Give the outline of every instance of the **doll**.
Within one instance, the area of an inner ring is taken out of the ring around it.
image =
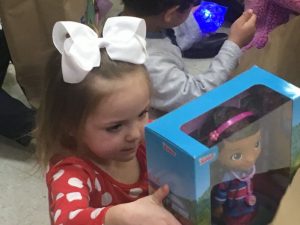
[[[245,0],[245,9],[252,9],[257,16],[257,28],[256,33],[252,41],[248,45],[243,48],[248,49],[252,47],[260,48],[264,47],[268,40],[268,35],[273,29],[282,24],[288,22],[289,18],[292,13],[300,13],[300,0]]]
[[[225,171],[221,179],[213,189],[211,197],[212,205],[212,217],[213,221],[222,221],[222,224],[231,225],[247,225],[254,218],[256,210],[256,197],[253,192],[253,188],[252,179],[256,171],[255,163],[261,152],[260,140],[261,138],[261,132],[257,121],[257,116],[254,112],[249,110],[226,106],[220,106],[214,110],[203,125],[204,135],[206,138],[202,140],[206,145],[211,146],[218,143],[219,150],[219,154],[217,162]]]

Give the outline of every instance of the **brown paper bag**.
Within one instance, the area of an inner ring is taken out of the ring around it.
[[[248,69],[253,65],[257,65],[281,77],[289,82],[294,84],[300,87],[300,16],[298,16],[293,18],[286,24],[281,25],[275,29],[270,33],[269,40],[267,44],[264,48],[260,49],[250,49],[241,57],[239,66],[237,68],[234,72],[234,76]]]
[[[86,7],[86,0],[7,0],[0,0],[0,16],[12,58],[16,71],[17,80],[22,88],[29,101],[33,106],[37,107],[39,103],[39,99],[41,92],[42,84],[46,66],[48,60],[53,51],[56,51],[52,43],[52,38],[51,34],[54,23],[59,20],[70,20],[79,22],[85,11]]]

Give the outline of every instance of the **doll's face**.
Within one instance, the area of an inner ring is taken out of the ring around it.
[[[219,160],[222,164],[228,168],[236,170],[243,170],[245,171],[250,169],[255,163],[257,159],[261,152],[261,133],[259,130],[258,132],[252,135],[242,139],[235,141],[227,141],[226,138],[223,142],[223,146],[221,150],[220,148]]]

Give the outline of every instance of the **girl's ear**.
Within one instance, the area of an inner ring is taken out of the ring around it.
[[[178,10],[180,6],[179,5],[175,5],[177,6],[174,6],[165,11],[164,16],[164,21],[167,23],[172,23],[177,20],[178,14]]]

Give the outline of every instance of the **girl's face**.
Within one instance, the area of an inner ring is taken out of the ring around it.
[[[103,161],[107,162],[112,161],[126,162],[134,158],[138,147],[143,140],[144,136],[144,127],[148,120],[148,111],[150,100],[150,93],[148,81],[146,79],[144,74],[141,74],[141,71],[137,71],[119,80],[108,81],[104,81],[103,85],[109,86],[112,90],[110,94],[105,97],[101,101],[96,107],[95,112],[88,116],[83,132],[83,143],[86,147],[94,156],[98,157],[98,161]]]
[[[225,166],[231,169],[239,170],[243,170],[245,171],[250,169],[255,163],[257,159],[261,152],[261,144],[260,142],[261,138],[261,134],[259,130],[258,132],[248,137],[244,138],[240,140],[230,142],[225,139],[223,142],[224,146],[220,151],[219,157],[219,161]]]

